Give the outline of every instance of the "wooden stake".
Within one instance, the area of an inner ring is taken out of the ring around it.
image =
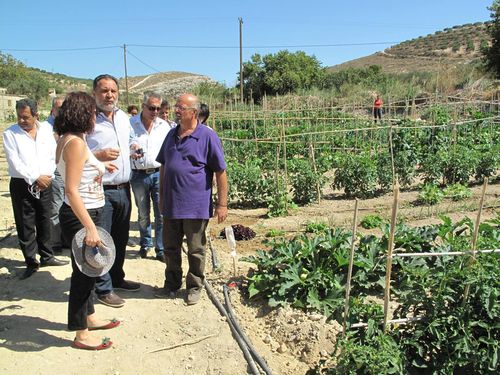
[[[397,183],[394,187],[394,199],[393,203],[391,219],[391,224],[388,245],[388,250],[386,262],[386,275],[385,280],[384,303],[384,321],[383,326],[385,330],[387,324],[389,311],[390,290],[390,286],[392,267],[392,257],[394,246],[394,237],[397,217],[399,194],[399,186]]]
[[[354,216],[353,222],[352,239],[349,259],[348,272],[346,284],[345,304],[344,309],[343,330],[342,335],[345,336],[346,332],[347,323],[349,315],[349,301],[351,285],[352,272],[354,255],[357,226],[358,206],[358,199],[355,199]]]
[[[488,179],[489,178],[485,177],[483,183],[482,192],[480,200],[478,213],[476,219],[472,241],[472,258],[475,259],[476,255],[477,240],[478,236],[479,228],[481,222],[481,218],[483,207],[486,190],[488,183]]]
[[[318,174],[317,169],[315,158],[314,149],[312,142],[309,145],[309,147],[314,174],[316,175]],[[320,204],[321,202],[321,187],[319,181],[316,182],[317,199],[317,203]]]
[[[482,192],[480,200],[478,213],[476,219],[472,241],[471,258],[466,268],[470,268],[476,259],[476,252],[477,240],[479,229],[481,219],[482,211],[484,200],[486,189],[488,182],[488,177],[484,177]],[[462,308],[466,304],[470,291],[470,284],[466,284],[464,291],[464,294],[462,302]]]

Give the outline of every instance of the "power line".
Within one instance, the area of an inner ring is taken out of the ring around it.
[[[243,49],[255,49],[278,48],[307,48],[330,47],[364,46],[373,45],[388,45],[400,43],[401,42],[395,42],[383,41],[381,42],[344,43],[328,44],[277,45],[255,45],[243,46]],[[114,46],[103,46],[93,47],[71,48],[43,49],[22,49],[0,48],[0,51],[13,52],[63,52],[76,51],[99,50],[105,49],[124,48],[120,45],[116,45]],[[168,48],[191,49],[238,49],[240,46],[220,46],[212,45],[214,46],[198,45],[158,45],[136,44],[127,44],[127,46],[135,47],[154,48]]]
[[[103,46],[99,47],[95,47],[77,48],[71,48],[49,49],[18,49],[0,48],[0,51],[4,51],[25,52],[56,52],[75,51],[96,50],[104,49],[123,48],[122,46]]]
[[[315,44],[293,45],[261,45],[263,46],[255,45],[243,46],[244,49],[254,49],[277,48],[294,48],[317,47],[335,47],[354,46],[377,45],[381,45],[396,44],[401,42],[396,42],[374,42],[352,43],[323,44]],[[193,46],[185,45],[156,45],[134,44],[128,44],[126,45],[135,47],[156,48],[172,48],[195,49],[238,49],[240,46],[203,46],[191,45]]]
[[[154,71],[158,73],[162,73],[162,72],[150,65],[145,62],[136,56],[129,50],[126,50],[127,54],[131,56],[144,65],[148,67]],[[127,47],[129,46],[128,44]]]

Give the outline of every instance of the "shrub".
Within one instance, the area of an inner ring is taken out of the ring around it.
[[[369,215],[364,216],[360,223],[361,226],[366,229],[371,229],[379,227],[383,222],[384,224],[384,220],[381,216],[372,214],[367,214]]]
[[[447,198],[451,198],[453,201],[457,201],[465,199],[471,197],[472,193],[470,189],[462,184],[457,183],[449,186],[444,190],[444,194]]]
[[[265,207],[272,191],[272,180],[266,175],[261,166],[264,162],[260,159],[256,158],[251,160],[245,160],[243,164],[233,161],[228,161],[229,195],[231,201],[235,201],[236,205],[253,208],[261,207]]]
[[[303,159],[294,159],[290,165],[291,174],[289,176],[289,181],[292,187],[293,201],[299,204],[307,204],[317,200],[319,198],[318,195],[317,185],[322,186],[324,182],[322,174],[315,172],[309,162]]]
[[[433,184],[427,183],[428,184],[424,184],[420,192],[419,193],[419,201],[427,205],[434,205],[441,202],[444,196],[443,192],[439,189],[439,187]]]
[[[343,188],[347,197],[354,197],[365,198],[373,196],[377,190],[377,165],[372,156],[368,152],[364,152],[356,155],[352,154],[347,154],[341,159],[339,167],[335,170],[334,180],[332,187],[336,189]]]

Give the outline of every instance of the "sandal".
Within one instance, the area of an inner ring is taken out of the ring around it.
[[[89,325],[88,330],[90,331],[101,330],[105,330],[114,328],[120,325],[121,322],[120,321],[116,319],[112,319],[106,325],[95,327],[90,327]]]
[[[104,339],[103,337],[101,344],[100,344],[96,346],[87,345],[78,341],[74,340],[72,345],[74,348],[88,350],[94,350],[94,351],[107,349],[111,347],[112,345],[112,341],[110,341],[110,338],[106,337]]]

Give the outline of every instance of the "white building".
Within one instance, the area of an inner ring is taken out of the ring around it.
[[[14,121],[16,120],[16,112],[15,107],[18,100],[25,98],[26,97],[9,94],[7,94],[5,88],[0,88],[0,121],[5,121],[9,119],[9,118]]]

